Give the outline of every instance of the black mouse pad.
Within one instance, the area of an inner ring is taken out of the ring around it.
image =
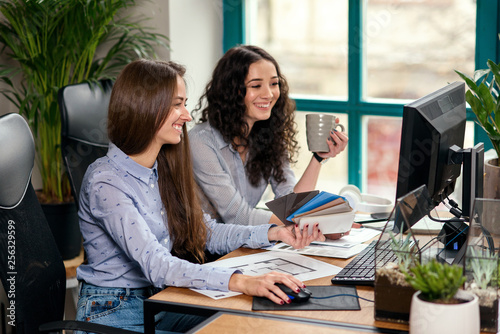
[[[280,310],[361,310],[357,296],[357,291],[355,286],[337,286],[333,285],[331,286],[306,286],[312,293],[311,298],[305,302],[299,303],[294,303],[279,305],[264,297],[254,297],[253,299],[252,310],[256,311],[273,310],[273,311]],[[335,297],[320,299],[322,297],[335,296]]]

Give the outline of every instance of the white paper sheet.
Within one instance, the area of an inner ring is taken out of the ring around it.
[[[367,245],[363,243],[379,235],[381,232],[377,230],[366,228],[352,228],[349,235],[348,235],[336,240],[332,240],[328,239],[324,242],[316,241],[312,243],[308,246],[302,249],[298,250],[284,243],[277,244],[269,249],[276,251],[280,251],[307,255],[329,257],[347,259],[360,253]]]
[[[334,240],[327,239],[326,241],[322,242],[318,241],[314,241],[313,244],[320,244],[339,247],[348,248],[370,240],[375,237],[381,234],[381,231],[369,228],[361,227],[363,228],[351,228],[349,235],[344,236],[340,239]]]
[[[231,258],[210,263],[206,265],[228,268],[234,268],[239,270],[244,274],[254,276],[261,275],[273,271],[288,273],[303,281],[337,274],[342,268],[318,260],[297,254],[282,252],[267,251],[261,253]],[[241,293],[233,292],[226,292],[211,290],[206,290],[192,289],[192,290],[214,299],[220,299],[238,295]]]
[[[302,249],[296,249],[284,243],[279,243],[281,244],[274,245],[270,250],[290,253],[307,255],[329,257],[346,259],[358,254],[365,248],[366,248],[367,244],[353,244],[349,247],[338,247],[329,245],[321,244],[311,244]]]

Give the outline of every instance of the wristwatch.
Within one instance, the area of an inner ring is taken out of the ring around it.
[[[319,156],[315,151],[313,154],[313,155],[316,160],[322,165],[326,163],[329,159],[330,158],[323,158]]]

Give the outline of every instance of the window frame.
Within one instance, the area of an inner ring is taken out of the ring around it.
[[[363,162],[362,147],[363,143],[362,132],[362,116],[386,116],[401,117],[404,103],[397,100],[393,103],[363,100],[363,65],[362,38],[364,9],[363,0],[348,0],[348,93],[347,100],[337,100],[305,98],[295,98],[297,110],[305,110],[315,112],[348,114],[348,122],[349,144],[347,149],[348,159],[348,182],[357,186],[362,187],[362,170]],[[477,0],[476,25],[475,69],[486,68],[486,60],[492,59],[498,62],[500,58],[500,44],[499,40],[500,26],[500,5],[497,1],[483,0]],[[235,45],[245,44],[245,4],[245,0],[223,0],[223,51],[225,52]],[[483,142],[486,150],[492,147],[491,142],[482,128],[476,123],[474,127],[474,143]],[[475,116],[470,109],[467,109],[467,120],[475,120]]]

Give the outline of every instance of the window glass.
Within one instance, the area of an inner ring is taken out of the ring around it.
[[[364,98],[379,98],[416,99],[452,82],[461,80],[454,71],[454,68],[469,74],[474,71],[476,0],[366,0],[366,17],[364,21],[363,34],[366,78]]]
[[[361,82],[357,83],[361,88],[362,100],[373,103],[374,110],[381,110],[377,107],[378,99],[393,99],[390,103],[401,104],[418,99],[452,82],[461,80],[453,69],[457,69],[467,73],[473,73],[474,67],[476,20],[476,0],[362,0],[363,21],[361,35],[363,44],[358,49],[363,54]],[[348,1],[314,0],[246,0],[246,43],[261,46],[277,59],[289,83],[291,96],[312,100],[311,104],[306,104],[302,107],[310,110],[315,109],[314,100],[346,100],[348,95],[347,68],[348,40]],[[391,199],[395,198],[402,118],[377,116],[366,109],[359,110],[349,100],[342,112],[353,113],[351,118],[361,129],[361,138],[350,138],[349,145],[357,145],[361,141],[361,157],[350,157],[348,166],[347,151],[323,166],[318,183],[318,189],[335,192],[348,183],[348,167],[355,175],[362,160],[361,186],[364,192],[378,194]],[[301,176],[310,160],[305,131],[305,111],[295,113],[299,130],[298,134],[301,150],[294,168],[297,178]],[[473,123],[468,121],[465,147],[473,147]],[[347,114],[339,114],[341,121],[347,128]]]
[[[345,99],[347,95],[347,39],[348,1],[314,0],[253,0],[246,2],[246,38],[247,44],[253,44],[262,47],[272,55],[279,63],[282,71],[289,81],[291,94],[296,95],[312,95]]]
[[[366,184],[363,188],[367,193],[382,196],[394,200],[396,192],[396,185],[398,169],[400,140],[401,136],[402,119],[394,117],[363,117],[363,138],[367,138],[364,142],[362,151],[364,164],[363,169],[363,178]]]

